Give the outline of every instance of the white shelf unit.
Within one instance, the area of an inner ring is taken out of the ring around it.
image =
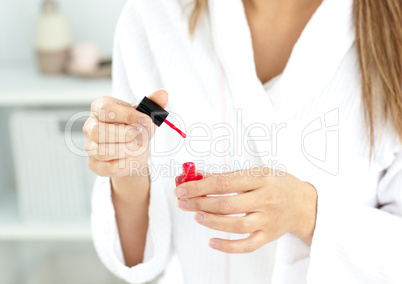
[[[0,70],[0,111],[8,109],[31,108],[40,107],[55,108],[69,106],[78,106],[89,109],[90,103],[94,100],[102,96],[111,96],[111,80],[106,78],[104,79],[83,79],[64,75],[54,76],[46,76],[39,73],[34,65],[24,65],[2,66]],[[64,240],[79,241],[91,239],[89,224],[46,224],[26,223],[20,220],[18,214],[18,205],[16,195],[16,188],[11,189],[0,189],[0,211],[0,241],[55,240]],[[1,133],[6,133],[8,129],[1,129]],[[0,149],[0,151],[7,151],[11,152],[10,149]],[[7,157],[12,158],[11,154]]]
[[[37,70],[36,66],[31,64],[18,64],[20,65],[0,66],[0,107],[25,106],[53,106],[76,105],[87,105],[97,98],[111,95],[111,79],[85,79],[62,75],[54,76],[45,76],[40,74]]]
[[[59,109],[81,109],[88,110],[92,101],[102,96],[111,96],[111,79],[84,79],[67,76],[44,76],[39,73],[34,64],[6,65],[0,65],[0,200],[0,265],[0,283],[8,284],[19,283],[27,284],[68,283],[123,283],[107,271],[98,258],[93,247],[89,222],[75,223],[26,222],[20,218],[18,205],[17,190],[15,183],[14,165],[8,121],[12,113],[19,110],[42,109],[46,110]],[[85,274],[80,277],[77,271],[82,272],[79,267],[85,267]]]
[[[121,284],[125,282],[118,279],[106,270],[95,253],[92,243],[89,223],[73,223],[65,224],[43,223],[26,223],[19,216],[16,188],[2,188],[0,183],[0,284],[7,284],[22,283],[26,284],[71,283],[77,284],[82,283],[88,284],[97,283]],[[66,76],[44,76],[39,74],[33,65],[0,66],[0,114],[5,111],[14,111],[22,108],[26,109],[44,107],[48,109],[66,106],[80,106],[89,109],[90,103],[99,97],[111,95],[111,79],[82,79]],[[178,259],[174,256],[164,276],[148,283],[183,283],[180,265]],[[6,143],[6,148],[0,147],[0,151],[7,152],[6,158],[12,159],[11,152]],[[0,121],[0,133],[4,134],[8,131]],[[0,157],[0,181],[4,177],[1,168],[1,154]],[[16,266],[9,267],[10,257]],[[3,272],[2,267],[6,268]]]
[[[18,207],[16,195],[12,192],[8,192],[0,203],[0,242],[3,241],[90,241],[91,239],[90,225],[88,223],[70,224],[60,224],[38,223],[26,223],[21,220],[18,215]]]

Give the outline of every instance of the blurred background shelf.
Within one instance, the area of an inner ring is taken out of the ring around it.
[[[0,284],[81,284],[124,283],[105,268],[95,251],[92,241],[89,221],[91,185],[78,183],[86,179],[76,172],[85,174],[84,167],[88,170],[86,157],[80,157],[75,165],[70,159],[72,154],[67,152],[64,137],[65,125],[62,116],[67,113],[69,118],[74,114],[84,111],[88,112],[91,102],[100,97],[112,95],[111,79],[90,79],[64,75],[53,76],[44,75],[39,72],[35,41],[38,29],[37,22],[45,0],[0,0],[0,193]],[[114,32],[120,13],[127,0],[58,0],[54,1],[70,27],[72,39],[67,48],[73,48],[82,44],[93,44],[99,48],[101,60],[112,57]],[[59,218],[58,212],[66,212],[57,201],[61,201],[72,209],[81,195],[85,196],[80,206],[87,209],[85,218],[77,219]],[[77,122],[77,126],[74,131],[74,142],[86,140]],[[17,114],[26,114],[29,118],[18,124],[12,124]],[[46,215],[37,214],[40,220],[28,220],[35,211]],[[178,283],[176,279],[179,273],[174,273],[174,280],[166,283]],[[50,203],[56,210],[45,208]],[[59,118],[59,123],[52,123],[52,119]],[[27,136],[12,135],[18,132]],[[50,180],[55,184],[49,185]],[[66,179],[74,184],[67,183]],[[66,156],[56,155],[62,153]],[[53,217],[40,219],[47,216]]]
[[[27,223],[21,220],[18,213],[18,209],[17,198],[15,192],[9,192],[0,202],[0,241],[78,241],[91,241],[90,223],[81,223],[62,224],[46,223]]]
[[[23,106],[47,106],[58,105],[62,106],[71,105],[88,105],[96,99],[102,96],[111,96],[111,79],[84,79],[66,75],[46,76],[38,73],[36,65],[27,63],[23,64],[3,64],[0,68],[0,107]]]

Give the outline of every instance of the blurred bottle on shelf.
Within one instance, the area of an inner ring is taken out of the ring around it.
[[[41,13],[36,23],[35,40],[35,50],[36,52],[40,70],[46,74],[59,74],[63,72],[66,66],[68,58],[69,50],[72,41],[69,26],[67,21],[59,11],[56,3],[52,0],[44,0]]]

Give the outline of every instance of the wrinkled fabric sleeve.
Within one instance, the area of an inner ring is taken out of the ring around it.
[[[377,198],[379,203],[379,208],[372,207],[356,204],[339,203],[323,191],[318,190],[317,223],[311,248],[309,268],[307,277],[308,283],[391,283],[402,283],[402,274],[401,270],[402,264],[402,152],[400,152],[380,180],[378,186]]]
[[[350,202],[344,197],[338,197],[325,190],[320,184],[314,184],[318,192],[316,226],[311,247],[308,246],[292,234],[286,234],[278,240],[277,255],[273,279],[273,283],[287,284],[302,283],[314,284],[329,283],[386,284],[402,283],[402,275],[401,271],[402,263],[402,152],[398,152],[378,183],[377,192],[378,208],[363,205]]]
[[[149,222],[143,263],[130,267],[125,265],[118,229],[115,217],[115,212],[111,197],[111,187],[110,178],[98,177],[93,189],[92,202],[92,213],[91,220],[92,234],[95,248],[102,262],[112,273],[130,283],[144,283],[152,280],[163,272],[172,255],[171,236],[171,221],[166,197],[163,192],[165,180],[151,177],[151,188],[149,212]],[[146,48],[146,36],[141,27],[141,19],[137,14],[139,10],[133,11],[132,5],[128,2],[123,13],[116,31],[113,61],[113,96],[120,99],[131,103],[138,102],[143,95],[144,91],[153,87],[152,81],[156,71],[151,60],[150,50]],[[127,33],[132,35],[138,43],[131,51],[131,56],[128,63],[122,52],[122,39]],[[136,81],[136,75],[150,78],[146,81],[139,77],[134,91],[130,84],[126,68],[126,64],[135,64],[135,68],[130,71],[131,80]],[[125,13],[130,17],[124,17]],[[151,157],[148,163],[152,163]],[[130,31],[125,33],[124,29]]]

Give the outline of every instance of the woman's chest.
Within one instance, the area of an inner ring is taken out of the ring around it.
[[[267,93],[258,94],[257,98],[265,96],[263,100],[253,100],[247,101],[247,97],[256,97],[253,93],[259,91],[258,80],[250,80],[240,77],[229,76],[217,54],[210,37],[199,38],[191,45],[183,42],[164,46],[162,50],[155,49],[155,55],[163,87],[169,92],[169,109],[174,120],[188,134],[185,140],[170,134],[168,130],[160,131],[155,138],[165,141],[164,147],[170,146],[166,159],[174,159],[179,163],[193,161],[204,170],[218,172],[238,170],[257,165],[264,165],[280,171],[286,171],[305,181],[322,184],[328,189],[364,204],[374,206],[376,202],[376,188],[381,171],[393,153],[386,153],[382,162],[375,166],[369,164],[369,151],[363,116],[361,108],[359,71],[356,62],[356,54],[353,48],[347,53],[332,75],[328,77],[323,89],[318,92],[315,85],[302,85],[299,89],[282,87],[296,83],[285,76],[278,87]],[[270,96],[280,96],[278,105],[270,104]],[[246,104],[238,104],[239,97],[246,98]],[[237,86],[241,87],[242,92],[238,91]],[[246,117],[254,117],[247,121]]]

